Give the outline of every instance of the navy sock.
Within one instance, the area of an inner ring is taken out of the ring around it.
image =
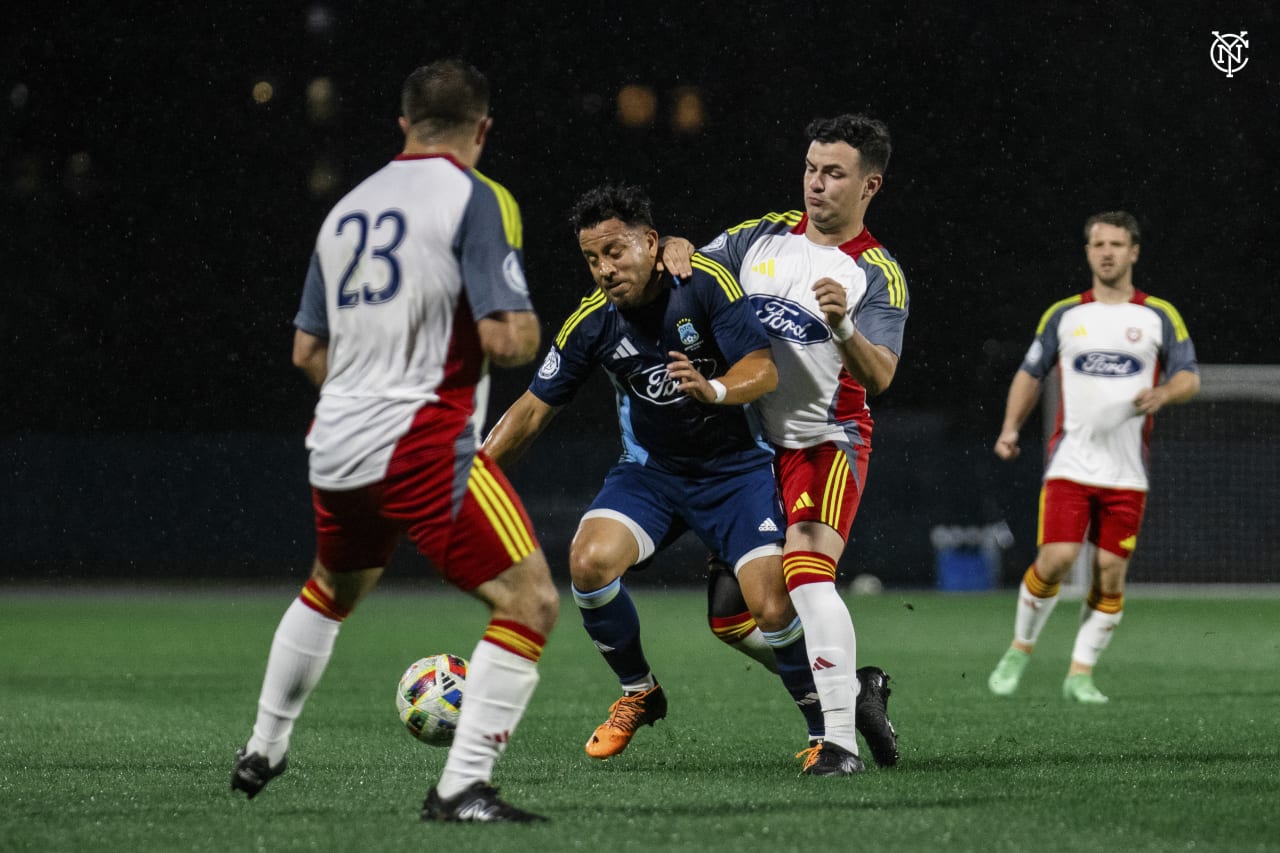
[[[619,578],[599,590],[584,592],[573,586],[572,592],[581,612],[583,626],[622,685],[631,684],[650,676],[650,669],[641,647],[639,618],[633,602]]]
[[[774,653],[780,678],[805,719],[810,740],[822,738],[825,732],[825,721],[809,662],[800,621],[798,617],[788,626],[777,632],[761,632]]]

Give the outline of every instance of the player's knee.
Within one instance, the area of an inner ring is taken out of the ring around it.
[[[592,539],[575,538],[570,550],[570,572],[574,586],[583,591],[599,589],[622,575],[627,567],[613,549],[604,544]]]
[[[1080,552],[1081,548],[1080,544],[1066,543],[1049,543],[1041,546],[1035,564],[1035,569],[1040,578],[1047,583],[1058,583],[1065,579]]]
[[[348,614],[353,611],[366,594],[375,587],[382,573],[382,568],[374,568],[355,571],[337,572],[328,569],[317,559],[313,564],[311,578],[332,601],[334,606]]]
[[[796,618],[796,612],[788,595],[769,595],[755,605],[752,611],[753,617],[762,631],[769,632],[779,631],[787,627]]]

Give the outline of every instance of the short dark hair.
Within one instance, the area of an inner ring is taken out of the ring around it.
[[[1140,244],[1141,240],[1140,228],[1136,217],[1125,211],[1109,211],[1092,215],[1086,221],[1084,227],[1084,234],[1086,245],[1090,241],[1092,225],[1101,223],[1125,229],[1130,235],[1131,242],[1135,245]]]
[[[593,227],[610,219],[617,219],[627,225],[654,228],[651,203],[647,195],[638,186],[620,185],[603,185],[587,191],[578,198],[570,212],[570,223],[575,234],[585,229]]]
[[[401,95],[401,113],[410,125],[424,124],[421,135],[431,136],[448,132],[481,119],[488,114],[490,90],[487,78],[470,64],[456,59],[444,59],[416,68],[403,83]]]
[[[891,154],[891,139],[887,126],[879,120],[860,114],[843,114],[832,118],[817,118],[810,122],[806,129],[809,140],[825,144],[844,142],[859,151],[864,170],[885,174]]]

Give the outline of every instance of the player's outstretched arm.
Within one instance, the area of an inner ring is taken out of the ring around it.
[[[542,401],[530,391],[526,391],[502,416],[484,441],[482,448],[501,468],[506,468],[520,458],[560,409]]]
[[[476,322],[481,348],[494,365],[505,368],[522,366],[533,360],[540,344],[540,327],[537,315],[531,311],[500,311],[489,315]]]
[[[1041,382],[1020,368],[1012,380],[1007,398],[1005,415],[1000,434],[994,446],[994,451],[999,458],[1006,461],[1014,460],[1020,454],[1019,439],[1020,429],[1035,407],[1040,395]]]
[[[729,405],[742,405],[753,401],[776,388],[778,379],[776,367],[769,347],[748,353],[734,363],[724,375],[711,382],[701,374],[684,353],[670,350],[668,354],[672,360],[668,365],[668,374],[677,381],[679,390],[703,403]]]
[[[292,355],[293,365],[300,369],[317,388],[323,385],[327,375],[328,340],[311,334],[300,329],[296,329]]]
[[[1144,416],[1153,415],[1166,405],[1185,403],[1196,395],[1200,387],[1199,374],[1191,371],[1178,371],[1163,384],[1141,391],[1134,400],[1134,406],[1137,413]]]

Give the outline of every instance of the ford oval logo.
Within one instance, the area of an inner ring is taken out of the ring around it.
[[[669,405],[687,399],[688,395],[678,389],[678,382],[669,375],[666,365],[664,364],[628,376],[626,380],[637,396],[657,405]],[[692,363],[698,371],[708,378],[714,375],[716,365],[714,359],[693,359]]]
[[[825,342],[831,338],[831,331],[824,319],[793,301],[779,297],[753,293],[750,297],[751,304],[764,328],[770,336],[805,345]]]
[[[1082,354],[1074,358],[1073,367],[1076,372],[1092,376],[1107,377],[1122,377],[1136,375],[1143,369],[1142,362],[1130,354],[1117,352],[1097,351]]]

